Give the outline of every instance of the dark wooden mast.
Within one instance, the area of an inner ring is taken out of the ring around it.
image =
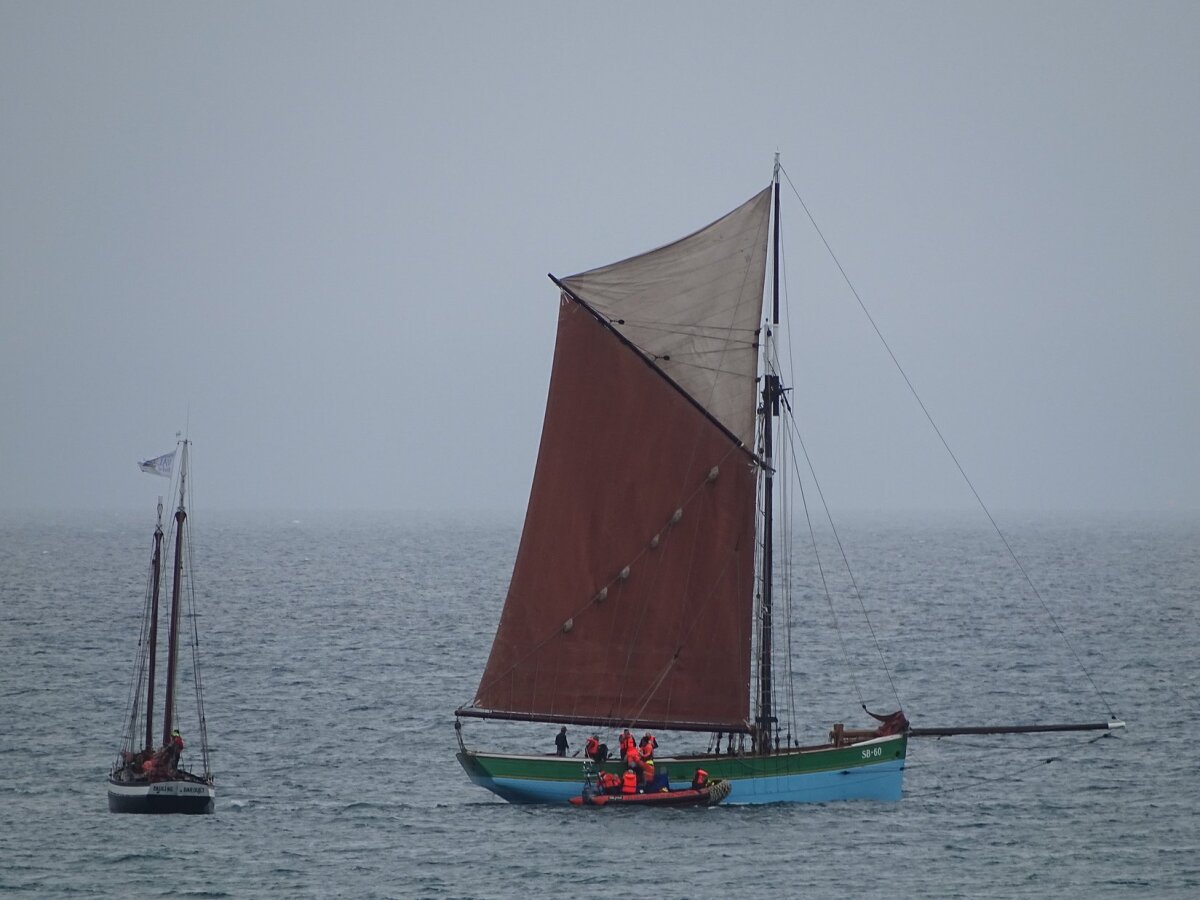
[[[180,474],[179,506],[175,514],[176,530],[169,638],[168,663],[164,713],[163,740],[164,745],[170,741],[174,714],[174,692],[176,677],[179,622],[183,561],[184,524],[186,520],[185,499],[188,442],[185,438],[182,442],[182,458]]]
[[[162,515],[163,507],[160,496],[158,507],[158,517],[154,535],[154,549],[152,561],[152,601],[148,651],[149,657],[146,716],[145,749],[150,750],[154,749],[153,733],[154,694],[156,671],[156,651],[161,569],[161,552],[164,533],[162,529]]]
[[[761,613],[759,695],[755,749],[761,753],[770,752],[772,725],[778,720],[773,711],[772,669],[773,613],[772,578],[773,558],[773,420],[777,416],[780,380],[771,370],[770,350],[773,332],[779,321],[779,215],[780,207],[778,154],[776,154],[773,182],[774,204],[772,309],[763,344],[764,350],[763,385],[762,389],[764,481],[763,544],[761,579]]]

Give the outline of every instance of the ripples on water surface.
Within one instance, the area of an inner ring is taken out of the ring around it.
[[[0,891],[53,896],[610,896],[619,889],[663,897],[725,897],[755,890],[786,896],[1200,896],[1197,746],[1200,672],[1197,662],[1200,522],[1195,518],[1035,518],[1001,522],[1052,610],[1129,731],[1117,737],[1041,736],[913,741],[901,803],[634,811],[509,806],[468,783],[456,762],[451,710],[471,698],[491,642],[519,533],[520,519],[298,513],[203,515],[193,518],[207,708],[218,791],[217,816],[193,818],[109,815],[103,781],[118,741],[140,612],[150,528],[147,517],[121,513],[0,516]],[[916,725],[1103,719],[1106,713],[1035,598],[1029,597],[997,539],[966,519],[860,519],[843,523],[843,537],[898,691]],[[854,663],[844,663],[827,602],[800,568],[792,633],[803,740],[816,741],[834,720],[857,721],[856,679],[869,705],[895,705],[855,601],[835,578],[835,610]],[[552,747],[553,727],[466,723],[468,742],[494,748]]]

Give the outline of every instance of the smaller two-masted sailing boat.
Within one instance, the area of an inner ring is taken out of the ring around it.
[[[560,288],[557,337],[539,454],[517,558],[493,646],[475,696],[455,716],[619,729],[712,733],[706,752],[657,760],[658,768],[686,781],[697,768],[732,786],[727,803],[820,802],[849,799],[899,800],[910,735],[1109,728],[1110,724],[912,730],[900,709],[859,730],[835,725],[827,742],[802,747],[780,723],[772,624],[775,592],[790,587],[776,564],[775,490],[778,444],[789,432],[774,423],[790,410],[773,336],[779,321],[779,160],[772,184],[736,209],[704,228],[654,251],[553,282]],[[456,718],[460,762],[472,781],[513,802],[565,802],[577,794],[585,778],[622,769],[618,759],[596,765],[568,757],[486,752],[468,748]],[[772,235],[774,277],[767,317],[763,317],[768,236]]]
[[[123,742],[108,779],[109,811],[122,813],[201,814],[214,812],[215,790],[210,767],[198,656],[198,646],[189,554],[186,502],[189,440],[183,439],[176,451],[139,464],[140,470],[170,478],[178,455],[178,506],[174,515],[173,572],[169,619],[161,742],[156,742],[155,719],[156,668],[158,653],[160,588],[164,548],[163,507],[160,497],[144,614]],[[179,727],[180,631],[185,619],[191,622],[191,678],[195,694],[195,726],[193,746],[197,746],[202,775],[186,770],[183,763],[184,740]]]

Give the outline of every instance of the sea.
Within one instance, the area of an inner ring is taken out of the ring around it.
[[[1200,897],[1200,616],[1200,514],[1003,514],[996,518],[1020,568],[984,517],[957,513],[855,514],[839,524],[841,547],[796,525],[794,566],[779,614],[776,689],[792,741],[820,743],[834,722],[867,725],[862,703],[878,713],[902,706],[917,727],[1124,720],[1123,731],[912,740],[901,801],[644,810],[509,805],[468,781],[458,763],[454,710],[471,700],[492,642],[520,533],[521,516],[493,513],[193,512],[193,570],[208,734],[217,789],[215,816],[119,816],[107,812],[105,778],[120,746],[143,606],[153,521],[133,512],[0,513],[0,894],[33,897],[465,898],[650,896],[655,898],[800,897]],[[461,732],[469,747],[551,753],[556,726],[470,721]],[[707,736],[661,733],[659,755],[704,748]],[[198,760],[199,738],[184,712],[185,763]],[[587,735],[570,728],[571,753]],[[814,544],[822,565],[801,561]]]

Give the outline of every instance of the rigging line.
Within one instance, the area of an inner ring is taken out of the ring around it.
[[[725,325],[690,324],[664,320],[635,319],[625,316],[622,320],[622,327],[712,339],[724,339],[735,333],[746,334],[747,338],[737,339],[739,343],[752,344],[758,329]],[[618,321],[610,316],[606,316],[611,323]]]
[[[944,436],[868,310],[865,304],[786,171],[784,175],[812,225],[874,331],[881,342],[928,421],[1022,575],[1098,697],[1104,704],[1112,719],[1117,717],[1106,696],[1102,693],[1063,629],[993,517],[991,513]]]
[[[836,611],[819,550],[806,493],[800,475],[798,462],[793,449],[792,454],[792,463],[798,485],[799,484],[803,507],[814,555],[822,585],[830,610],[831,616],[842,653],[844,663],[860,705],[864,705],[863,694],[850,659],[845,640]]]
[[[135,661],[135,669],[128,693],[126,707],[129,711],[127,729],[123,738],[122,751],[127,750],[132,751],[139,733],[138,720],[141,714],[141,705],[142,689],[148,657],[148,635],[152,596],[153,560],[150,565],[150,574],[145,593],[141,629]]]
[[[787,419],[789,428],[793,431],[803,451],[811,475],[837,543],[875,645],[876,651],[884,668],[898,705],[903,707],[867,613],[853,573],[833,522],[831,513],[823,495],[812,463],[798,428],[793,410],[784,395],[783,405],[788,414]],[[865,701],[848,653],[817,546],[813,524],[804,486],[799,470],[798,461],[793,447],[791,457],[796,480],[800,488],[803,505],[815,557],[846,667],[849,673],[860,704],[865,710]],[[783,271],[784,309],[789,336],[791,332],[790,313],[790,297],[788,289],[786,257],[784,257]],[[789,339],[788,346],[789,351],[788,360],[789,368],[795,378],[795,364],[791,355],[792,345]],[[777,370],[780,361],[776,359]]]
[[[796,709],[796,688],[793,665],[794,647],[793,639],[794,595],[792,584],[794,573],[793,534],[791,487],[785,479],[780,479],[779,493],[783,522],[780,534],[783,538],[781,571],[784,576],[783,593],[785,615],[784,622],[787,641],[787,705],[791,715],[790,726],[799,730],[799,716]],[[778,287],[780,272],[775,271],[784,255],[784,244],[777,197],[776,195],[775,218],[776,239],[772,256],[773,276]],[[772,315],[770,324],[764,325],[768,332],[764,345],[770,354],[775,354],[775,372],[779,372],[779,341],[770,340],[770,329],[779,328]],[[785,427],[779,434],[779,459],[784,460],[794,453],[787,439],[787,431]],[[788,341],[788,358],[791,358],[791,341]],[[776,294],[771,302],[779,302]],[[786,301],[783,314],[787,314]]]
[[[894,682],[886,659],[884,655],[860,590],[848,560],[844,547],[819,483],[805,444],[792,415],[788,420],[801,447],[823,506],[834,537],[848,574],[873,641],[878,656],[883,667],[897,703],[901,710],[904,706]],[[785,398],[785,406],[789,405]]]
[[[681,357],[691,357],[708,356],[716,354],[723,354],[727,353],[729,348],[725,347],[718,348],[696,349],[674,349],[668,354],[651,354],[656,360],[665,359],[669,361],[677,359]],[[754,345],[750,342],[744,342],[740,344],[742,349],[749,349]],[[730,342],[731,345],[735,342]]]
[[[711,366],[688,362],[683,360],[677,361],[673,356],[670,361],[678,363],[679,367],[686,367],[693,370],[712,372],[720,376],[724,376],[730,380],[739,379],[743,382],[757,381],[755,376],[740,373],[722,369],[718,366]],[[711,401],[711,395],[715,390],[716,383],[714,379],[713,389],[710,393],[710,403]],[[656,363],[660,357],[653,357]]]
[[[188,571],[187,600],[192,626],[192,658],[194,690],[196,696],[197,712],[204,772],[206,776],[210,774],[206,721],[204,709],[199,642],[198,615],[195,598],[194,559],[194,542],[190,517],[185,523],[187,538],[187,563]],[[195,494],[193,481],[193,499]]]
[[[185,550],[187,570],[187,591],[185,596],[192,627],[192,645],[191,650],[193,673],[193,686],[197,704],[196,711],[198,721],[202,760],[206,778],[211,774],[207,735],[207,725],[204,707],[199,644],[198,613],[195,596],[195,585],[194,568],[197,542],[194,533],[194,523],[190,514],[184,522],[185,536]],[[192,508],[195,508],[196,490],[196,483],[194,475],[194,463],[189,457],[189,483],[188,488]]]
[[[787,688],[787,707],[791,717],[787,725],[798,730],[799,718],[796,708],[796,686],[794,682],[794,668],[792,664],[794,653],[793,629],[794,595],[792,584],[794,576],[794,555],[792,550],[793,532],[792,511],[793,507],[790,480],[782,477],[779,481],[779,492],[781,516],[780,529],[782,545],[779,549],[782,600],[784,604],[784,632],[787,645],[787,654],[784,664]],[[780,429],[778,436],[779,459],[786,460],[794,455],[786,427]],[[778,342],[772,341],[769,345],[775,355],[775,372],[779,371]]]
[[[792,499],[789,479],[781,479],[781,504],[783,512],[782,534],[783,540],[781,568],[783,579],[783,596],[785,616],[785,634],[787,646],[785,665],[787,688],[787,703],[789,711],[789,739],[793,728],[798,731],[799,720],[796,708],[794,680],[795,676],[793,661],[795,657],[793,624],[794,612],[794,595],[793,586],[794,572]],[[791,452],[790,442],[787,440],[788,434],[785,428],[781,433],[780,447],[785,459]]]
[[[670,335],[678,337],[710,342],[723,341],[723,346],[706,350],[681,350],[672,352],[711,353],[727,353],[731,349],[743,351],[754,350],[757,346],[755,338],[741,339],[726,339],[721,335],[700,334],[672,329],[656,329],[640,327],[636,331]],[[622,327],[627,331],[631,330],[628,323]],[[643,350],[641,351],[647,355],[655,355]]]

